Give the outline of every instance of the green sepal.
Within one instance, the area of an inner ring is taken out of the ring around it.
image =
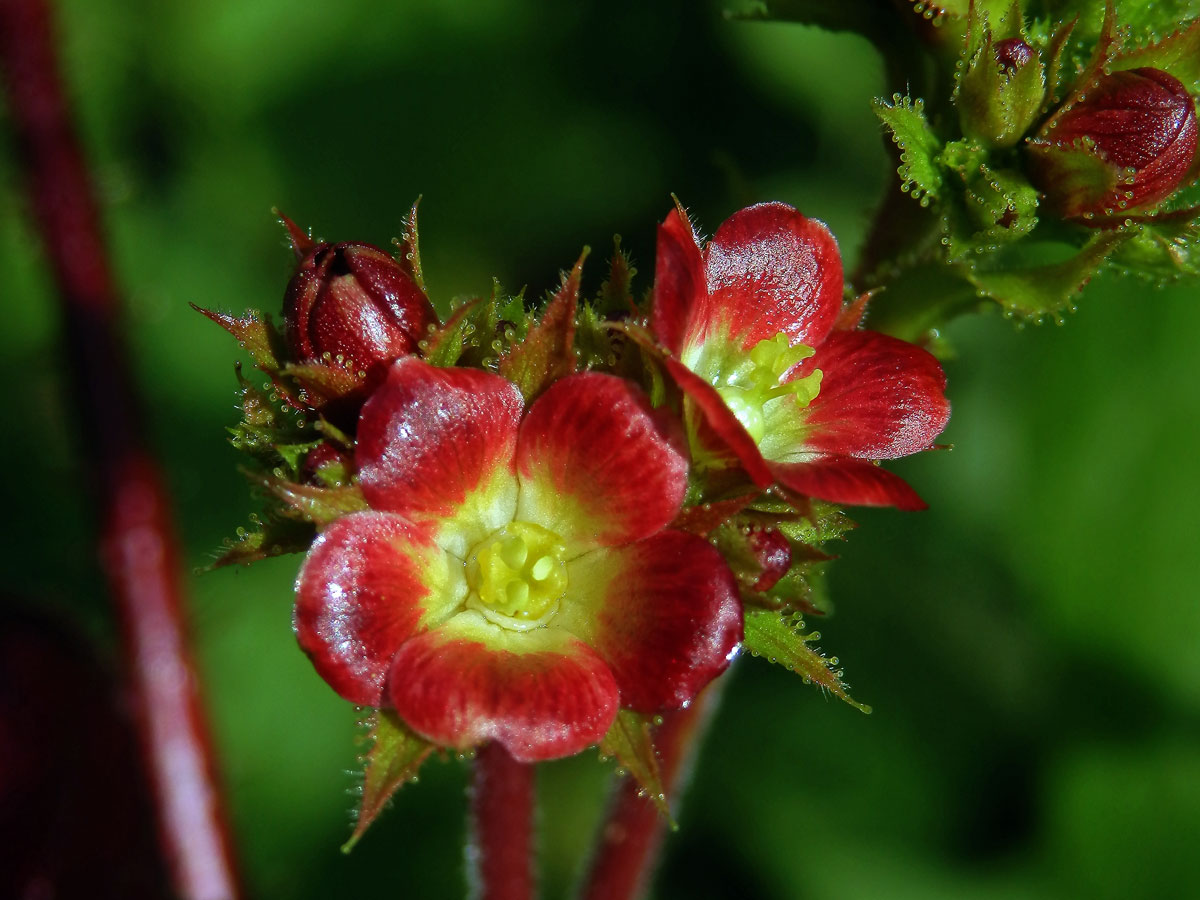
[[[273,475],[245,472],[248,478],[280,500],[291,513],[319,527],[351,513],[367,510],[368,505],[358,485],[330,488],[293,482]]]
[[[1200,19],[1191,22],[1163,39],[1140,48],[1121,52],[1109,62],[1108,69],[1112,71],[1132,69],[1142,67],[1152,67],[1166,72],[1176,78],[1194,95],[1200,91]]]
[[[455,309],[448,320],[420,342],[420,348],[423,352],[425,360],[432,365],[442,367],[450,367],[455,365],[463,354],[468,336],[474,332],[473,314],[483,301],[475,298],[464,301]]]
[[[390,799],[403,784],[416,780],[419,769],[435,748],[432,744],[412,732],[393,711],[376,709],[370,712],[363,723],[369,730],[367,739],[372,743],[364,758],[365,767],[361,801],[352,835],[341,847],[342,853],[349,853],[378,816]]]
[[[277,374],[281,365],[280,360],[286,359],[287,353],[283,338],[269,318],[255,310],[248,310],[244,316],[239,317],[202,308],[193,303],[188,303],[191,307],[228,331],[249,355],[257,367],[273,376]]]
[[[539,321],[531,327],[521,341],[512,345],[499,359],[499,373],[517,385],[528,403],[542,393],[551,383],[575,371],[577,366],[574,344],[576,312],[583,265],[590,250],[585,247],[571,271],[564,275],[561,286],[550,299],[542,313]]]
[[[200,572],[208,572],[229,565],[237,564],[246,565],[265,558],[293,553],[307,552],[316,536],[316,529],[312,523],[281,515],[276,512],[266,512],[263,516],[251,515],[251,529],[239,527],[234,538],[226,539],[218,556],[210,565],[201,568]]]
[[[350,396],[362,390],[366,376],[366,372],[356,372],[339,362],[315,362],[289,363],[280,370],[280,374],[295,381],[301,389],[301,396],[304,403],[309,406],[318,407]]]
[[[1002,245],[1018,240],[1031,232],[1038,222],[1038,193],[1021,174],[1012,170],[994,170],[981,163],[968,175],[960,204],[947,204],[944,223],[943,243],[947,250],[947,259],[953,262],[998,249]]]
[[[583,369],[598,369],[610,371],[616,366],[617,360],[614,352],[613,339],[614,333],[608,326],[604,318],[595,305],[584,303],[578,309],[575,325],[574,344],[579,367]]]
[[[1107,161],[1095,148],[1094,142],[1089,139],[1082,140],[1073,145],[1056,144],[1038,139],[1027,142],[1027,151],[1047,171],[1055,186],[1054,195],[1062,198],[1056,205],[1060,214],[1068,217],[1078,215],[1081,211],[1098,208],[1102,203],[1111,202],[1115,198],[1122,176],[1121,170]]]
[[[1076,18],[1059,24],[1048,36],[1045,42],[1046,85],[1041,112],[1045,113],[1056,103],[1065,86],[1064,77],[1068,72],[1069,67],[1063,65],[1069,41],[1077,23]]]
[[[1024,269],[1003,268],[992,271],[968,268],[967,277],[980,293],[997,301],[1010,313],[1039,320],[1048,316],[1057,317],[1069,309],[1074,298],[1103,265],[1107,257],[1130,236],[1126,230],[1098,231],[1084,247],[1069,258],[1060,262]]]
[[[235,364],[235,374],[239,382],[240,404],[243,415],[243,421],[228,429],[231,445],[267,468],[273,468],[282,462],[293,475],[298,471],[299,457],[319,443],[317,436],[291,421],[277,402],[278,393],[267,394],[249,382],[244,376],[240,364]]]
[[[620,709],[611,727],[600,743],[599,751],[602,756],[615,758],[619,766],[627,771],[638,784],[642,793],[652,801],[663,817],[667,819],[673,829],[675,825],[666,796],[656,751],[653,744],[650,718],[628,709]]]
[[[897,170],[902,182],[901,189],[911,194],[926,206],[931,198],[936,198],[943,184],[943,174],[937,163],[943,144],[929,126],[924,114],[924,102],[893,94],[892,103],[877,99],[872,102],[875,113],[891,131],[893,140],[900,151],[901,164]]]
[[[810,645],[820,637],[817,632],[803,633],[803,619],[800,615],[763,610],[747,610],[745,617],[745,634],[742,645],[753,655],[765,657],[769,661],[783,666],[826,689],[861,712],[870,714],[871,708],[852,699],[843,681],[836,657],[828,657]]]
[[[404,230],[400,239],[394,241],[399,252],[395,257],[398,263],[412,278],[423,293],[428,294],[423,278],[423,273],[420,256],[418,220],[418,208],[422,197],[418,196],[414,202],[404,224]]]
[[[1181,277],[1200,275],[1200,220],[1177,222],[1154,222],[1130,226],[1128,239],[1109,256],[1109,265],[1121,274],[1134,275],[1163,285]]]
[[[601,318],[617,318],[640,312],[631,292],[632,281],[637,272],[628,253],[621,248],[621,235],[614,235],[614,246],[609,268],[609,274],[601,287],[594,307]]]
[[[964,134],[988,145],[1001,148],[1011,147],[1028,131],[1042,107],[1046,91],[1045,67],[1038,53],[1026,64],[1009,73],[995,60],[994,41],[1018,37],[1023,39],[1021,10],[1014,1],[1005,15],[991,21],[973,5],[969,16],[968,37],[955,97]]]

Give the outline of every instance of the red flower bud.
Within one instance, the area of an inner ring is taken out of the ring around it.
[[[365,371],[369,382],[380,381],[390,361],[414,352],[431,324],[436,323],[436,315],[427,297],[409,273],[383,250],[365,243],[348,242],[333,244],[322,243],[307,247],[296,243],[297,250],[303,254],[297,270],[287,288],[284,301],[285,334],[292,354],[300,361],[324,361],[326,354],[335,361],[339,358],[356,372]]]
[[[1197,146],[1197,121],[1195,104],[1184,85],[1168,73],[1152,68],[1140,68],[1108,74],[1085,98],[1050,119],[1050,126],[1033,145],[1035,181],[1063,216],[1092,218],[1151,206],[1169,197],[1180,185],[1193,163]],[[1115,180],[1115,187],[1105,186]]]
[[[1011,73],[1028,63],[1034,57],[1034,50],[1026,42],[1019,38],[1010,38],[996,42],[993,48],[995,59],[1007,73]]]
[[[755,528],[747,535],[747,542],[761,568],[761,574],[752,586],[753,591],[762,592],[770,590],[791,567],[791,547],[785,536],[775,530]]]

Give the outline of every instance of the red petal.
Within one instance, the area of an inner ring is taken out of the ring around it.
[[[686,489],[687,461],[678,427],[672,420],[655,412],[640,389],[624,379],[601,373],[582,373],[557,381],[534,403],[521,426],[516,456],[521,488],[517,519],[537,523],[562,536],[576,554],[598,544],[606,546],[628,543],[660,531],[679,513]]]
[[[792,342],[815,347],[827,336],[842,309],[843,273],[837,242],[824,223],[805,217],[785,203],[764,203],[738,211],[723,224],[705,250],[708,294],[697,300],[685,338],[685,344],[702,343],[711,332],[723,330],[744,351],[758,342],[784,331]]]
[[[924,349],[894,338],[870,331],[834,332],[801,367],[801,374],[819,367],[823,373],[819,394],[803,413],[806,430],[804,450],[869,459],[892,459],[928,449],[947,424],[951,409],[945,396],[946,378],[938,361]]]
[[[754,439],[731,411],[715,388],[673,358],[667,358],[662,361],[671,376],[701,412],[713,435],[733,452],[751,479],[761,488],[773,484],[773,478]]]
[[[903,510],[926,509],[927,505],[906,482],[897,476],[871,463],[849,458],[835,458],[802,463],[769,463],[770,467],[779,485],[800,494],[834,503],[873,506],[893,506]]]
[[[493,740],[500,742],[519,761],[536,761],[572,755],[598,742],[608,730],[617,712],[618,689],[607,666],[590,648],[559,628],[542,628],[520,634],[492,624],[473,612],[464,612],[437,629],[409,640],[396,655],[389,682],[389,694],[398,714],[415,731],[437,744],[465,749]]]
[[[681,707],[726,668],[742,636],[742,609],[735,579],[719,552],[703,538],[677,531],[667,531],[625,548],[595,551],[568,564],[568,591],[554,625],[569,629],[593,646],[611,666],[621,692],[621,705],[644,713]]]
[[[384,682],[396,650],[410,637],[442,621],[464,600],[467,591],[462,564],[433,543],[428,533],[392,514],[371,511],[351,514],[335,521],[313,544],[299,573],[293,623],[300,644],[320,674],[341,696],[357,704],[379,706]]]
[[[701,253],[693,230],[685,215],[676,207],[658,228],[652,322],[656,337],[673,352],[678,353],[681,348],[693,304],[706,293],[706,283]]]
[[[465,556],[473,545],[512,518],[517,488],[512,466],[523,402],[516,385],[498,376],[467,368],[437,368],[410,356],[393,363],[386,381],[364,405],[358,431],[357,461],[364,495],[371,507],[397,513],[413,521],[436,526],[436,540],[456,555]]]

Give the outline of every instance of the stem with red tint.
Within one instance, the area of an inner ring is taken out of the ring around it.
[[[532,846],[534,771],[533,765],[516,761],[501,744],[493,742],[479,749],[475,760],[471,793],[471,812],[472,832],[468,855],[473,894],[482,900],[529,900],[533,897]]]
[[[635,780],[627,776],[618,785],[611,800],[605,821],[597,837],[597,844],[580,897],[584,900],[633,900],[644,893],[655,868],[666,830],[666,822],[652,801],[644,795]],[[666,713],[654,733],[654,744],[659,756],[660,773],[668,797],[675,808],[706,728],[719,703],[720,685],[716,681],[697,696],[689,708]]]
[[[81,425],[83,456],[89,465],[101,519],[101,550],[112,599],[122,628],[127,674],[136,711],[140,741],[158,816],[158,833],[176,894],[184,900],[229,900],[240,896],[229,836],[215,784],[208,732],[184,627],[177,552],[163,481],[143,439],[140,412],[119,333],[119,305],[103,242],[91,181],[75,134],[58,71],[50,11],[45,0],[0,0],[0,58],[5,74],[10,116],[25,172],[29,201],[52,266],[61,305],[74,396]]]

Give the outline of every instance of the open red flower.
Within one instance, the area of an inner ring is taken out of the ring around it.
[[[674,210],[659,228],[652,325],[657,338],[671,353],[665,365],[698,411],[708,438],[728,447],[760,488],[776,483],[801,494],[839,503],[922,508],[925,504],[903,480],[875,465],[875,461],[900,457],[929,448],[950,417],[943,372],[938,362],[922,348],[875,332],[835,328],[842,309],[843,275],[837,243],[826,227],[782,203],[765,203],[741,210],[727,220],[702,250],[686,217]]]
[[[495,739],[519,760],[534,761],[573,754],[601,740],[621,706],[648,713],[682,706],[726,666],[743,633],[740,603],[734,578],[718,552],[702,538],[665,528],[679,512],[686,486],[687,463],[676,436],[635,385],[613,376],[583,372],[557,381],[527,410],[515,384],[479,370],[434,367],[413,357],[398,360],[362,410],[356,457],[369,510],[339,518],[314,542],[298,578],[294,628],[320,675],[343,697],[358,704],[393,707],[412,730],[439,745],[464,749]]]

